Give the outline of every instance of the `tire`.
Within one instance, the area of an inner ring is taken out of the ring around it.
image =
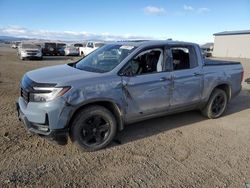
[[[89,106],[80,111],[76,116],[73,121],[71,126],[70,135],[72,142],[77,144],[82,149],[85,151],[95,151],[103,148],[107,146],[113,139],[116,134],[117,127],[117,123],[115,118],[113,114],[107,109],[101,106]]]
[[[227,107],[228,101],[228,97],[225,91],[220,89],[215,89],[212,93],[207,104],[204,109],[201,110],[202,114],[208,118],[211,119],[219,118],[225,111]]]

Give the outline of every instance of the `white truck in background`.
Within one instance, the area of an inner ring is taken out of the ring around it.
[[[82,56],[87,56],[88,54],[101,47],[106,44],[103,42],[92,42],[90,41],[85,44],[87,45],[83,47],[79,47],[79,54]]]

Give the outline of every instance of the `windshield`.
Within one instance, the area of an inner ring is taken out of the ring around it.
[[[75,67],[82,70],[92,72],[97,72],[102,73],[111,71],[113,69],[125,59],[135,48],[134,46],[121,45],[115,44],[110,44],[102,47],[98,49],[92,53],[87,56],[76,64]]]
[[[95,47],[99,48],[100,47],[104,46],[106,44],[102,43],[95,43]]]
[[[61,48],[66,47],[66,44],[62,43],[58,43],[57,46],[57,48]]]
[[[45,48],[56,48],[56,43],[45,43]]]
[[[33,44],[22,44],[22,48],[26,48],[39,49],[40,47],[40,46]]]

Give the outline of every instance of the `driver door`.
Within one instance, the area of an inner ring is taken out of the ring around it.
[[[131,119],[135,119],[150,115],[156,114],[168,110],[170,103],[170,90],[172,82],[171,77],[171,72],[166,69],[166,64],[165,51],[163,47],[159,48],[154,48],[147,50],[141,52],[129,62],[132,72],[132,76],[123,76],[123,90],[125,98],[127,105],[127,118]]]

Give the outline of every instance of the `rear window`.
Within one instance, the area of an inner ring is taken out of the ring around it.
[[[180,46],[181,47],[176,46],[171,48],[170,49],[170,50],[172,54],[173,70],[177,70],[190,69],[198,66],[197,56],[195,50],[196,49],[192,46],[184,46],[186,47]]]
[[[83,47],[83,44],[82,44],[76,43],[78,44],[74,44],[75,47]]]
[[[96,47],[98,48],[104,46],[106,44],[102,43],[96,43],[95,46]]]
[[[94,47],[94,44],[91,42],[90,41],[87,45],[87,47],[92,48]]]

